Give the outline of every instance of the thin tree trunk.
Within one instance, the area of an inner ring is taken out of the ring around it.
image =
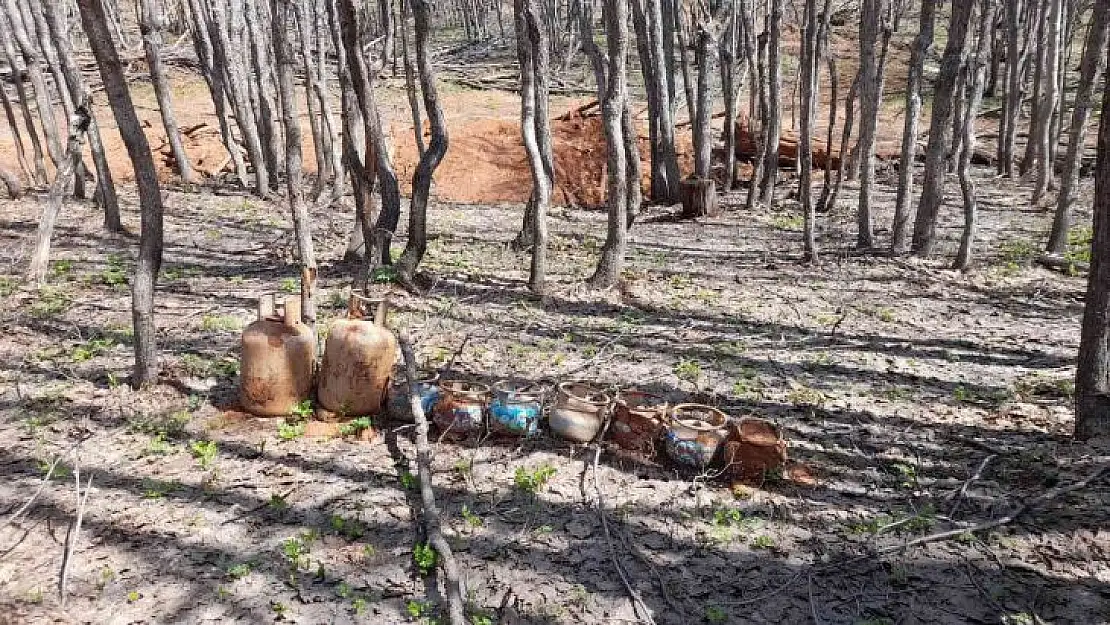
[[[162,7],[156,5],[156,0],[141,0],[141,15],[140,26],[146,60],[167,138],[179,172],[183,182],[190,185],[195,179],[193,169],[184,148],[180,131],[176,119],[169,82],[163,71],[159,51],[162,43],[163,15]]]
[[[423,138],[423,127],[421,119],[420,97],[413,66],[409,51],[408,38],[408,26],[409,0],[401,0],[401,50],[403,57],[403,63],[407,95],[413,120],[414,136],[418,157],[422,157],[425,150]]]
[[[761,202],[768,206],[772,206],[778,175],[778,163],[780,154],[781,118],[782,103],[781,98],[781,38],[782,0],[771,0],[771,9],[768,30],[769,34],[768,45],[768,107],[767,111],[763,165],[760,193]]]
[[[720,47],[721,67],[721,79],[725,110],[724,126],[722,134],[725,152],[724,187],[726,191],[731,191],[735,184],[735,131],[738,101],[738,88],[742,78],[738,76],[739,62],[737,52],[739,22],[739,0],[731,0],[730,11],[725,32],[721,39]]]
[[[222,141],[232,161],[239,183],[246,189],[249,185],[247,169],[243,160],[240,147],[232,135],[225,94],[224,73],[221,68],[215,66],[214,51],[209,32],[209,23],[198,0],[185,0],[184,5],[188,7],[193,30],[192,37],[200,68],[212,99],[220,130]]]
[[[679,58],[683,81],[683,86],[689,120],[693,121],[696,117],[695,85],[692,77],[688,57],[688,50],[689,44],[687,36],[687,29],[681,7],[681,0],[670,0],[675,3],[674,18],[674,30],[677,41]]]
[[[872,191],[874,171],[874,153],[881,94],[881,85],[876,56],[880,32],[880,15],[882,11],[882,0],[863,0],[861,8],[861,23],[859,40],[860,58],[859,80],[860,114],[860,137],[857,146],[861,161],[861,170],[859,200],[857,215],[857,249],[871,249],[874,245],[873,230]]]
[[[1051,0],[1046,21],[1046,33],[1045,68],[1042,73],[1041,102],[1038,107],[1039,115],[1046,116],[1037,127],[1038,134],[1029,138],[1039,143],[1035,185],[1031,202],[1038,205],[1043,198],[1044,194],[1052,188],[1054,183],[1054,156],[1055,152],[1053,144],[1057,141],[1057,135],[1053,133],[1053,119],[1062,107],[1058,81],[1062,10],[1063,0]]]
[[[19,65],[16,49],[12,41],[11,28],[4,12],[0,12],[0,42],[14,77],[13,81],[19,101],[25,129],[32,146],[34,170],[34,183],[43,185],[48,179],[42,147],[31,110],[30,102],[24,82],[19,77]]]
[[[979,105],[981,101],[989,52],[990,34],[994,21],[995,4],[989,0],[981,4],[980,24],[975,52],[968,65],[967,75],[967,104],[964,114],[962,131],[963,141],[957,169],[964,206],[965,225],[954,268],[965,271],[971,266],[972,252],[977,225],[977,202],[975,185],[970,173],[972,156],[974,152],[976,139],[975,128]]]
[[[47,150],[52,162],[56,167],[61,165],[64,155],[58,132],[56,120],[50,94],[42,72],[41,59],[38,48],[28,35],[28,31],[23,22],[22,14],[14,0],[5,0],[7,11],[6,19],[0,18],[7,23],[5,29],[9,31],[4,34],[5,38],[13,37],[25,62],[27,72],[33,88],[36,106],[47,143]],[[13,72],[17,66],[12,65]]]
[[[1093,7],[1090,28],[1087,35],[1081,65],[1081,72],[1070,123],[1068,147],[1065,159],[1054,219],[1046,248],[1049,253],[1062,255],[1067,252],[1068,234],[1071,224],[1072,207],[1075,202],[1085,135],[1091,112],[1093,96],[1103,71],[1106,58],[1105,52],[1110,34],[1110,3],[1096,2]]]
[[[429,59],[430,12],[426,0],[411,0],[414,17],[414,34],[415,54],[421,90],[431,129],[431,136],[428,149],[422,154],[413,176],[409,218],[409,229],[406,247],[397,264],[397,272],[402,283],[412,283],[416,269],[421,261],[427,246],[426,213],[434,173],[446,153],[449,143],[445,119],[438,100],[436,78]]]
[[[1048,122],[1041,108],[1044,103],[1043,87],[1044,83],[1043,76],[1045,68],[1047,47],[1046,36],[1046,24],[1050,10],[1049,4],[1055,0],[1034,0],[1029,11],[1032,21],[1030,26],[1034,29],[1031,40],[1034,56],[1032,105],[1028,136],[1023,156],[1018,169],[1020,176],[1026,177],[1036,163],[1039,156],[1038,151],[1042,143],[1037,139],[1042,133],[1040,127]]]
[[[957,75],[961,68],[967,43],[969,24],[973,4],[972,0],[953,0],[952,9],[948,30],[949,36],[940,65],[940,70],[936,84],[930,129],[930,137],[926,155],[925,176],[913,234],[912,249],[915,254],[925,256],[931,253],[935,244],[935,227],[938,214],[944,198],[945,174],[944,162],[946,157]]]
[[[79,68],[74,58],[70,40],[69,26],[64,15],[59,13],[59,7],[56,3],[46,0],[42,5],[50,35],[55,47],[71,100],[75,103],[85,100],[87,96],[87,88]],[[103,226],[108,232],[123,232],[117,195],[94,111],[89,110],[90,124],[88,130],[88,137],[97,178],[99,201],[104,211]]]
[[[819,48],[817,26],[817,9],[816,0],[805,0],[802,36],[801,71],[801,123],[798,155],[800,167],[799,196],[804,218],[804,261],[815,264],[818,260],[815,232],[815,214],[812,193],[812,174],[813,164],[812,138],[815,123],[817,58]]]
[[[521,119],[522,138],[528,158],[533,186],[528,209],[531,213],[529,238],[532,245],[529,286],[533,292],[543,293],[546,279],[546,212],[550,202],[552,180],[549,176],[539,141],[537,105],[541,95],[537,83],[548,70],[547,53],[546,32],[538,22],[540,18],[533,5],[533,0],[516,0],[514,10],[517,39],[517,54],[520,67]]]
[[[51,185],[48,201],[44,207],[38,226],[35,246],[27,274],[27,280],[40,284],[45,282],[49,265],[51,240],[57,218],[62,206],[66,191],[72,180],[77,165],[80,161],[83,142],[90,120],[84,102],[75,112],[71,124],[65,157],[60,166]]]
[[[1023,84],[1022,80],[1025,48],[1022,43],[1023,22],[1022,0],[1004,0],[1004,19],[1006,27],[1006,91],[1000,131],[998,162],[998,173],[1010,178],[1014,177],[1014,146],[1017,129],[1017,122],[1021,106]]]
[[[35,181],[35,173],[32,169],[26,158],[26,151],[21,132],[10,100],[5,90],[0,87],[0,99],[4,108],[5,115],[10,128],[15,146],[17,159],[21,169],[26,176],[33,181]]]
[[[134,330],[135,366],[132,385],[138,388],[156,381],[158,374],[157,349],[153,307],[155,286],[161,263],[163,246],[163,207],[152,155],[130,97],[120,61],[107,26],[107,21],[101,0],[78,0],[82,22],[99,69],[117,125],[126,147],[136,176],[141,210],[141,228],[139,254],[132,286],[132,311]]]
[[[608,220],[607,235],[596,271],[589,281],[594,288],[607,288],[616,285],[620,278],[627,246],[627,214],[628,188],[626,153],[624,147],[622,116],[625,108],[626,86],[625,61],[627,45],[627,0],[605,0],[603,14],[608,52],[608,62],[604,100],[601,105],[607,150],[607,188]]]
[[[1091,256],[1075,382],[1075,437],[1081,439],[1110,436],[1110,81],[1104,87],[1099,129],[1093,212],[1093,230]]]
[[[710,172],[712,145],[710,121],[712,110],[711,92],[712,58],[709,29],[709,16],[704,16],[705,24],[699,20],[692,20],[692,24],[696,30],[696,48],[695,57],[697,64],[697,85],[696,90],[697,106],[693,109],[692,126],[695,163],[694,177],[698,179],[708,179]]]
[[[293,7],[289,0],[272,0],[272,41],[278,73],[278,87],[285,138],[285,160],[287,196],[292,216],[302,271],[301,297],[302,313],[308,326],[314,329],[316,324],[315,287],[317,268],[308,212],[303,200],[302,153],[302,139],[296,103],[293,70],[294,59],[288,25]]]
[[[839,157],[836,178],[827,202],[822,206],[826,211],[833,211],[836,207],[836,203],[842,186],[849,160],[848,149],[854,125],[854,105],[859,83],[859,77],[858,72],[850,87],[847,95],[844,127],[842,131],[840,144],[838,152]]]
[[[905,250],[912,213],[913,177],[915,166],[918,129],[922,105],[921,91],[923,80],[924,62],[933,44],[935,19],[936,0],[922,0],[920,12],[918,33],[914,41],[909,62],[906,95],[906,108],[899,165],[899,177],[892,232],[892,252],[900,253]]]

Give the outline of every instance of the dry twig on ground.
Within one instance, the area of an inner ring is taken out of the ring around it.
[[[399,341],[403,355],[410,406],[416,425],[415,443],[417,452],[417,459],[424,527],[428,542],[436,550],[444,573],[450,620],[451,625],[466,625],[464,603],[465,594],[460,579],[458,566],[450,547],[442,533],[441,523],[432,488],[431,449],[428,440],[428,424],[417,389],[416,361],[411,342],[406,333],[400,332]]]

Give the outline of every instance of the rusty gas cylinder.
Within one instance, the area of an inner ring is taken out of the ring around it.
[[[302,401],[311,398],[316,357],[316,342],[313,330],[301,322],[300,296],[287,298],[282,306],[282,315],[276,314],[275,297],[270,294],[260,298],[258,319],[244,329],[241,340],[240,403],[245,411],[262,416],[275,416],[288,415]]]
[[[385,327],[386,301],[378,301],[373,321],[365,319],[367,305],[372,301],[352,293],[348,307],[348,318],[339,320],[332,324],[326,344],[319,378],[318,401],[323,417],[351,418],[366,415],[377,415],[383,411],[391,376],[396,360],[398,343],[393,333]]]

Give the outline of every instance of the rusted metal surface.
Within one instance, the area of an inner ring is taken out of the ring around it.
[[[364,320],[363,299],[353,294],[347,318],[333,323],[327,340],[319,378],[318,403],[326,411],[342,419],[366,415],[375,416],[383,411],[393,369],[397,359],[398,343],[393,333],[384,327],[385,303],[380,301],[374,321]]]
[[[762,483],[769,472],[782,468],[787,459],[786,443],[777,427],[769,421],[753,418],[745,418],[730,426],[729,436],[725,446],[724,462],[730,477],[734,480],[752,484]]]
[[[602,427],[610,399],[608,395],[586,384],[570,382],[565,382],[559,385],[554,406],[549,417],[549,425],[554,434],[566,439],[583,443],[591,441]]]
[[[619,392],[614,409],[613,419],[609,435],[616,444],[625,449],[640,455],[647,460],[655,457],[656,445],[663,433],[666,423],[668,404],[666,400],[660,396],[646,392],[631,390]]]
[[[313,331],[301,322],[299,300],[287,299],[282,316],[275,315],[272,296],[266,296],[270,303],[260,302],[259,318],[244,329],[241,341],[240,391],[239,396],[241,408],[253,414],[263,416],[275,416],[288,415],[298,403],[312,396],[316,355],[316,343]]]
[[[446,439],[463,439],[481,434],[490,398],[490,388],[484,384],[459,381],[445,381],[439,384],[439,394],[433,412],[433,420]]]

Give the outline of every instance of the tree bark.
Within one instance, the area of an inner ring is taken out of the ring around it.
[[[892,232],[892,251],[897,254],[905,250],[912,212],[913,176],[915,166],[918,129],[922,105],[921,91],[923,82],[924,62],[933,44],[935,19],[936,0],[922,0],[920,11],[918,33],[914,41],[909,62],[906,95],[906,108],[899,165],[899,177]]]
[[[44,184],[48,179],[42,147],[31,110],[30,100],[24,82],[19,77],[19,65],[16,49],[12,41],[13,37],[5,12],[0,12],[0,42],[14,78],[14,84],[19,101],[25,129],[32,146],[34,170],[33,180],[37,184]]]
[[[73,55],[68,24],[64,15],[59,13],[57,4],[48,0],[41,3],[51,39],[54,44],[70,98],[75,104],[86,99],[87,87]],[[104,212],[103,227],[110,232],[122,232],[123,229],[115,186],[107,159],[95,114],[89,110],[90,124],[87,133],[97,178],[99,200]]]
[[[798,155],[800,168],[799,189],[799,197],[803,212],[804,224],[804,248],[803,257],[806,262],[813,263],[818,262],[818,255],[815,232],[815,209],[812,194],[812,139],[815,123],[816,94],[819,41],[817,22],[817,0],[805,0],[801,46],[801,123]]]
[[[993,2],[989,1],[981,3],[980,23],[975,53],[968,65],[966,72],[966,104],[961,131],[963,139],[957,169],[964,206],[965,225],[954,268],[965,271],[971,266],[972,252],[977,225],[977,202],[975,185],[970,173],[972,155],[974,152],[976,139],[975,128],[978,111],[982,96],[988,59],[991,29],[993,25],[995,7]]]
[[[771,9],[768,27],[768,104],[766,124],[762,179],[760,187],[761,202],[768,206],[773,204],[774,192],[778,176],[779,147],[781,132],[781,40],[782,0],[771,0]]]
[[[449,142],[445,119],[438,100],[436,78],[429,59],[430,11],[426,0],[411,0],[414,17],[415,50],[420,86],[431,129],[431,136],[428,148],[422,155],[413,175],[409,219],[409,229],[406,247],[397,264],[397,273],[403,284],[411,284],[416,270],[423,257],[427,247],[426,214],[433,177],[448,148]]]
[[[860,57],[859,82],[860,112],[860,137],[856,147],[859,152],[861,168],[859,202],[857,216],[857,249],[869,249],[874,246],[873,229],[872,192],[874,169],[874,151],[879,109],[881,102],[881,85],[876,56],[880,30],[880,16],[883,9],[881,0],[863,0],[861,7],[861,21],[859,41]]]
[[[1054,185],[1054,145],[1058,138],[1054,132],[1052,119],[1058,114],[1061,107],[1058,81],[1062,10],[1063,0],[1048,0],[1050,4],[1046,21],[1046,33],[1045,68],[1042,74],[1041,101],[1038,107],[1038,115],[1045,116],[1036,127],[1038,133],[1029,140],[1039,142],[1035,185],[1032,197],[1032,204],[1039,204],[1045,195]]]
[[[190,185],[195,179],[194,172],[184,148],[180,131],[175,116],[170,86],[162,67],[159,51],[162,43],[162,33],[164,22],[162,6],[156,6],[156,0],[141,0],[141,14],[140,27],[146,60],[167,138],[179,172],[183,182]]]
[[[605,95],[602,105],[602,112],[607,151],[607,188],[608,220],[607,235],[596,270],[589,282],[595,288],[607,288],[616,285],[620,278],[627,246],[628,180],[622,116],[625,109],[626,85],[625,62],[627,46],[627,0],[605,0],[603,14],[605,25],[608,60]]]
[[[546,33],[533,0],[516,0],[514,11],[517,40],[517,54],[520,67],[521,121],[521,132],[532,176],[533,188],[527,209],[530,214],[526,220],[532,252],[530,269],[529,288],[536,293],[543,293],[546,279],[546,252],[547,236],[546,215],[550,202],[553,179],[541,146],[540,134],[545,131],[551,134],[546,120],[537,113],[540,108],[547,112],[547,90],[545,86],[549,67]],[[550,135],[546,140],[550,145]]]
[[[935,227],[939,209],[943,202],[945,175],[944,163],[948,146],[956,79],[962,65],[968,38],[969,23],[973,4],[972,0],[953,0],[948,32],[949,36],[940,65],[940,70],[936,84],[925,167],[925,177],[913,234],[912,249],[915,254],[926,256],[932,252],[935,242]]]
[[[1023,89],[1023,72],[1025,48],[1022,44],[1023,21],[1022,0],[1004,0],[1004,19],[1006,27],[1006,91],[999,135],[998,170],[999,174],[1012,178],[1014,174],[1014,147]]]
[[[1086,439],[1110,435],[1110,82],[1103,91],[1098,141],[1098,154],[1096,166],[1091,256],[1075,382],[1075,438]]]
[[[293,70],[294,59],[288,26],[291,11],[293,11],[292,0],[272,0],[272,41],[278,73],[278,88],[285,139],[285,161],[287,196],[292,216],[297,247],[302,269],[301,301],[303,318],[309,327],[314,328],[316,323],[315,288],[317,267],[309,217],[303,198],[303,184],[302,139],[296,103]]]
[[[42,64],[38,48],[28,35],[28,28],[23,24],[22,14],[14,0],[5,0],[7,12],[6,20],[8,32],[4,37],[13,37],[22,56],[33,88],[36,106],[47,143],[48,154],[56,167],[61,165],[64,157],[51,98],[42,71]],[[12,65],[13,72],[17,66]]]
[[[649,58],[654,79],[650,86],[657,109],[649,113],[655,120],[658,145],[652,150],[652,174],[651,197],[655,202],[673,203],[677,197],[677,184],[680,178],[675,143],[675,128],[672,104],[673,76],[669,73],[667,60],[665,56],[666,46],[664,41],[663,16],[661,8],[661,0],[638,0],[643,2],[645,8]],[[663,162],[656,164],[656,157]]]
[[[697,78],[696,89],[697,107],[692,109],[694,157],[694,177],[700,179],[707,179],[710,173],[712,142],[710,122],[712,111],[711,85],[712,75],[711,66],[713,62],[709,29],[713,26],[709,15],[703,15],[700,19],[692,20],[696,33],[696,48],[695,57],[697,65]]]
[[[65,156],[51,185],[48,201],[44,207],[38,226],[35,247],[27,274],[27,279],[38,284],[45,283],[48,269],[51,241],[56,221],[64,200],[65,193],[72,180],[77,164],[81,158],[81,152],[85,134],[90,123],[86,104],[82,103],[72,119]]]
[[[1068,234],[1071,224],[1072,207],[1075,202],[1079,176],[1080,162],[1083,152],[1084,140],[1092,106],[1094,92],[1104,68],[1106,47],[1110,36],[1110,3],[1096,2],[1092,9],[1092,20],[1086,39],[1081,65],[1081,74],[1075,97],[1075,102],[1071,118],[1068,144],[1054,218],[1046,249],[1049,253],[1062,255],[1067,252]]]
[[[82,23],[97,63],[116,122],[132,163],[138,188],[141,214],[140,249],[132,286],[132,311],[134,332],[135,367],[131,384],[137,388],[155,382],[158,374],[157,350],[153,308],[154,291],[161,264],[163,245],[163,207],[152,155],[130,97],[120,61],[109,31],[102,0],[78,0]]]

